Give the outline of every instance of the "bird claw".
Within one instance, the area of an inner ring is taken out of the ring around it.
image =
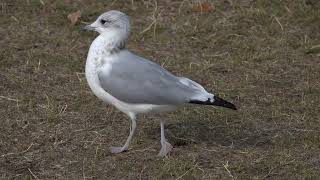
[[[162,147],[158,155],[158,156],[163,157],[167,156],[167,154],[168,154],[172,151],[173,147],[171,144],[165,141],[162,145]]]

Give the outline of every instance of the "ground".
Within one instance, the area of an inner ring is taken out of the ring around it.
[[[320,72],[319,50],[316,46],[320,44],[320,2],[316,0],[246,0],[217,0],[207,1],[202,11],[197,8],[203,1],[147,0],[142,1],[108,0],[1,0],[0,5],[0,107],[0,176],[4,179],[144,179],[317,179],[320,175],[320,86],[319,82]],[[132,33],[128,45],[131,50],[162,65],[177,75],[188,77],[200,83],[209,91],[213,92],[237,105],[239,111],[234,111],[217,107],[201,106],[186,107],[168,114],[156,114],[145,116],[139,116],[137,133],[128,152],[114,155],[109,152],[109,147],[123,144],[129,132],[129,119],[113,107],[105,104],[93,95],[88,86],[83,73],[87,54],[90,44],[97,34],[93,32],[81,32],[80,27],[94,20],[101,13],[112,9],[117,9],[129,14],[132,22]],[[161,158],[156,156],[160,148],[160,119],[166,119],[166,136],[175,149],[167,158]],[[78,11],[83,14],[73,27],[67,18],[68,14]]]

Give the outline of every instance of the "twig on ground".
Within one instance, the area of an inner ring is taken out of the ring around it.
[[[176,180],[178,180],[185,176],[185,175],[197,167],[198,164],[195,164],[192,168],[188,169],[185,173],[178,177]]]
[[[39,179],[30,169],[29,167],[28,170],[31,174],[36,180],[40,180]]]
[[[279,20],[275,15],[274,18],[278,24],[279,24],[282,31],[284,30],[282,25]]]
[[[0,96],[1,99],[6,99],[10,101],[19,102],[20,100],[7,97],[3,96]]]
[[[225,165],[224,163],[223,166],[225,168],[229,175],[232,179],[235,179],[231,172],[228,168],[229,167],[228,160]]]
[[[157,18],[161,13],[161,12],[156,15],[156,13],[158,9],[157,1],[155,0],[154,0],[155,4],[155,6],[152,17],[152,21],[150,25],[142,31],[141,30],[140,35],[143,34],[148,31],[153,27],[153,38],[155,38],[157,23]]]
[[[79,75],[84,75],[86,73],[82,73],[76,72],[76,75],[80,83],[82,83],[82,80]]]
[[[111,6],[113,6],[117,1],[118,0],[114,0],[110,5]]]
[[[146,169],[146,166],[144,166],[140,173],[139,178],[141,180],[142,178],[142,174],[145,169]]]

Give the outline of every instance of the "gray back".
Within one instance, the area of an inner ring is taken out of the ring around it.
[[[126,103],[141,104],[171,105],[176,105],[188,102],[191,97],[200,92],[199,90],[188,86],[180,82],[179,78],[178,78],[160,66],[154,63],[125,50],[119,52],[118,58],[112,65],[111,73],[105,73],[102,69],[98,73],[100,82],[103,89],[116,98]]]

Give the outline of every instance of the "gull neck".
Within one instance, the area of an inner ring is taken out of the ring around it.
[[[126,48],[127,39],[128,37],[128,33],[124,31],[109,30],[104,32],[103,32],[95,39],[93,43],[95,48],[102,50],[109,54],[112,54],[117,53],[122,50]]]

